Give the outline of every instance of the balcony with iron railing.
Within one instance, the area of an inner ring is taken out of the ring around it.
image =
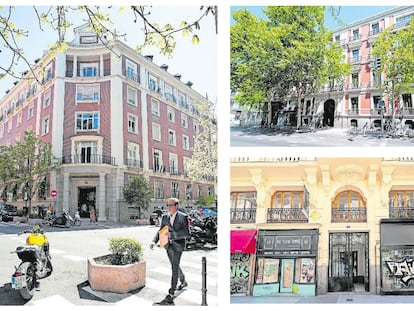
[[[100,75],[99,71],[94,72],[93,74],[87,75],[81,75],[81,70],[77,70],[77,77],[82,78],[93,78],[100,77]],[[75,76],[73,76],[74,71],[72,70],[66,70],[65,73],[65,77],[71,78]],[[110,69],[105,69],[103,73],[103,76],[108,76],[111,74]]]
[[[414,219],[414,207],[406,207],[402,206],[404,207],[389,207],[389,218],[392,219]]]
[[[340,208],[332,208],[331,219],[331,221],[335,223],[346,222],[366,222],[367,220],[367,212],[365,207],[352,207],[348,208],[346,207],[342,207]]]
[[[232,224],[251,223],[255,223],[256,221],[256,208],[234,208],[230,209],[230,223]]]
[[[97,154],[90,154],[88,155],[64,155],[61,160],[62,165],[63,164],[103,164],[116,165],[115,162],[115,158],[107,155]]]
[[[139,160],[133,159],[129,159],[128,157],[127,162],[127,167],[130,169],[142,169],[143,167],[143,162]]]
[[[308,218],[308,213],[305,209],[301,208],[269,208],[267,211],[267,223],[307,223],[309,219]]]

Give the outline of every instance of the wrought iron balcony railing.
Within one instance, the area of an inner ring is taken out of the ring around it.
[[[293,223],[298,222],[302,223],[304,222],[308,222],[308,215],[306,210],[302,208],[269,208],[267,211],[267,223]]]
[[[115,162],[115,158],[107,155],[97,154],[92,154],[88,155],[63,155],[61,163],[64,164],[103,164],[116,165]]]
[[[142,169],[143,167],[143,162],[139,160],[133,159],[127,159],[127,166],[128,168],[137,169]]]
[[[340,222],[366,222],[367,220],[367,215],[366,208],[364,207],[352,207],[350,208],[333,208],[331,213],[332,221],[337,223]]]
[[[245,209],[239,208],[232,208],[234,209],[230,209],[230,221],[232,224],[245,223],[255,223],[256,221],[256,208],[249,208]]]
[[[390,207],[389,210],[389,217],[392,219],[414,219],[414,207]]]

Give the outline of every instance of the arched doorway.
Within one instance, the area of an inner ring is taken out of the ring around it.
[[[331,99],[328,99],[324,104],[323,124],[323,126],[327,126],[332,127],[334,126],[335,104],[335,101]]]

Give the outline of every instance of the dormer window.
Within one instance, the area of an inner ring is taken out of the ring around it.
[[[149,75],[149,81],[148,85],[150,90],[156,92],[158,92],[158,79],[155,77],[151,75]]]

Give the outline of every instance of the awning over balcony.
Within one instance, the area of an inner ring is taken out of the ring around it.
[[[231,233],[231,242],[230,240],[231,248],[231,253],[246,253],[255,254],[256,250],[256,242],[257,230],[232,230]]]

